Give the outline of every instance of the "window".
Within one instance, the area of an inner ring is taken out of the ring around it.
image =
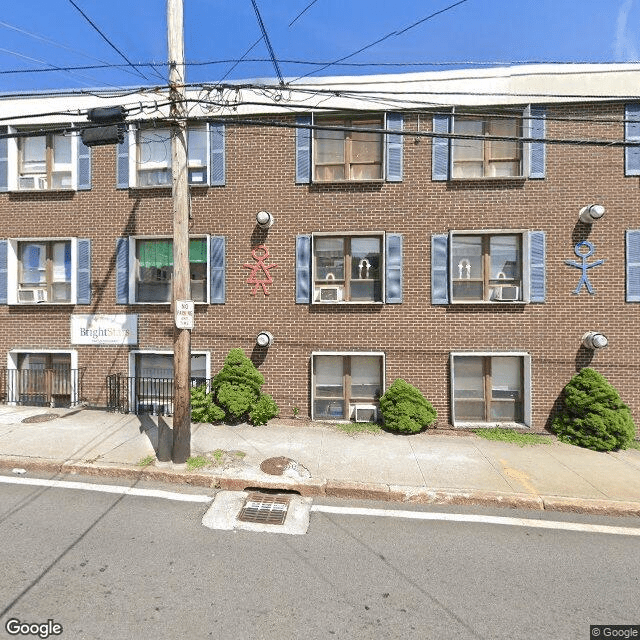
[[[353,181],[383,180],[383,134],[364,131],[345,131],[325,129],[314,129],[314,180],[320,182]],[[353,129],[383,129],[383,117],[367,117],[365,118],[326,118],[316,120],[316,125],[331,127],[343,127]]]
[[[72,185],[72,141],[70,136],[59,134],[48,134],[46,136],[28,137],[19,139],[19,189],[23,190],[38,189],[70,189]]]
[[[137,131],[137,187],[164,187],[171,186],[172,177],[171,172],[172,161],[171,142],[171,134],[169,129],[142,128]],[[208,151],[206,127],[193,127],[188,130],[188,168],[189,184],[194,185],[206,185],[208,181]]]
[[[377,421],[378,401],[384,387],[383,373],[384,367],[382,354],[355,354],[317,353],[312,355],[312,419],[353,419],[361,421]]]
[[[0,240],[0,290],[7,294],[0,299],[1,304],[91,304],[91,241],[87,239],[67,238],[37,239],[20,239]]]
[[[432,236],[432,283],[432,304],[446,304],[455,303],[476,304],[541,303],[545,301],[545,233],[541,231],[452,231],[446,234]]]
[[[452,178],[517,177],[522,175],[522,145],[519,141],[521,134],[521,118],[502,117],[498,118],[478,118],[456,117],[454,121],[454,134],[477,136],[496,136],[512,138],[508,140],[454,139],[452,143]]]
[[[318,235],[313,237],[314,295],[313,301],[319,303],[342,302],[382,302],[382,236],[330,236]]]
[[[166,303],[171,302],[173,269],[173,240],[164,238],[136,239],[134,243],[135,251],[135,301],[143,303]],[[189,256],[191,280],[191,299],[197,302],[207,302],[207,238],[196,238],[189,241]]]
[[[485,301],[522,301],[522,236],[506,234],[490,235],[471,235],[453,234],[451,238],[452,301]]]
[[[524,354],[452,354],[452,387],[453,421],[454,425],[464,423],[491,423],[502,422],[530,424],[530,397],[528,380],[530,380],[530,357]]]

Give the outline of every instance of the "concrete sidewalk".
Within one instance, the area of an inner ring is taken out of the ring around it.
[[[225,489],[269,488],[294,490],[305,496],[330,496],[434,504],[475,504],[620,515],[640,515],[640,451],[632,449],[613,453],[599,453],[560,443],[550,436],[550,444],[521,447],[509,443],[489,441],[473,435],[454,432],[429,432],[408,436],[380,432],[349,435],[332,426],[298,420],[274,420],[265,426],[193,424],[192,431],[192,455],[209,455],[210,467],[194,472],[157,460],[143,467],[140,462],[151,455],[163,459],[160,433],[170,438],[171,418],[127,415],[81,408],[71,410],[0,406],[0,466],[5,474],[16,468],[49,473],[77,473],[152,479]]]

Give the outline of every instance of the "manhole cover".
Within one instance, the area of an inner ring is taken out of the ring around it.
[[[22,423],[35,423],[44,422],[48,421],[53,420],[59,417],[57,414],[48,413],[46,414],[40,414],[27,417],[22,420]]]
[[[290,458],[281,456],[267,459],[262,462],[260,468],[263,472],[272,475],[283,475],[284,470],[295,462]]]
[[[266,495],[258,493],[252,493],[247,496],[243,506],[237,518],[244,522],[263,524],[281,525],[284,524],[290,502],[290,496],[276,495]]]

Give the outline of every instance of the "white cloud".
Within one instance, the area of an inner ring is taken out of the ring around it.
[[[616,37],[614,47],[614,57],[616,61],[638,61],[638,51],[634,42],[630,36],[628,25],[629,15],[633,7],[634,0],[624,0],[618,12],[617,22]]]

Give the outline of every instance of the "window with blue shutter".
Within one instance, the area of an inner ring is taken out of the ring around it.
[[[123,142],[117,145],[116,185],[118,189],[127,189],[129,186],[129,131],[127,127],[125,131]]]
[[[401,304],[403,300],[402,277],[403,273],[402,250],[403,238],[402,234],[386,233],[386,240],[385,267],[385,302],[388,304]]]
[[[91,164],[91,149],[84,144],[78,135],[77,174],[77,190],[90,190],[92,185]]]
[[[640,230],[626,230],[626,302],[640,302]]]
[[[432,304],[437,305],[449,304],[449,234],[432,235],[431,250],[431,259],[432,263],[431,280]]]
[[[210,304],[224,304],[226,300],[225,266],[226,268],[225,247],[225,237],[221,236],[211,236],[210,241]]]
[[[8,271],[7,266],[8,240],[0,240],[0,304],[7,304],[8,284]]]
[[[395,134],[386,134],[386,180],[390,182],[398,182],[402,181],[403,175],[403,140],[404,136]],[[386,130],[403,131],[403,114],[399,113],[386,113]]]
[[[307,304],[311,302],[311,235],[298,235],[296,239],[296,286],[295,291],[296,303],[301,304]]]
[[[450,140],[446,138],[432,137],[432,180],[437,181],[445,181],[449,179],[450,157]],[[437,114],[433,116],[433,133],[451,133],[451,115],[446,115]]]
[[[640,104],[629,104],[625,106],[625,142],[633,142],[640,145]],[[636,176],[640,175],[640,146],[626,146],[625,149],[625,176]]]
[[[226,182],[225,149],[225,127],[224,123],[209,123],[210,149],[210,185],[215,186],[224,186]]]
[[[534,303],[544,303],[546,295],[546,264],[545,232],[541,231],[531,231],[529,234],[529,268],[530,290],[529,302]]]
[[[125,238],[116,239],[116,253],[115,257],[116,267],[116,304],[128,304],[129,300],[129,238]]]
[[[77,304],[87,305],[91,303],[91,239],[77,239],[77,268],[76,272],[77,294]]]
[[[0,192],[8,190],[8,138],[0,138]],[[0,127],[0,134],[7,134],[7,127]]]
[[[296,121],[297,126],[295,139],[296,141],[296,183],[301,184],[306,184],[311,182],[311,129],[304,128],[300,125],[310,125],[312,122],[312,116],[297,116]]]
[[[546,134],[546,108],[539,106],[531,106],[528,110],[528,117],[525,118],[525,128],[528,128],[528,137],[539,141],[529,143],[529,172],[528,177],[532,179],[541,179],[545,178],[546,170],[546,147],[544,141]]]

